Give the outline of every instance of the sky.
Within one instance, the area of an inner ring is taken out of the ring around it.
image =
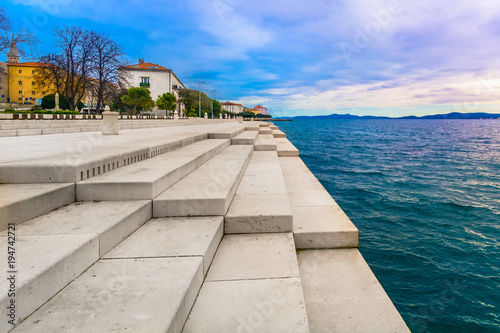
[[[41,54],[54,51],[53,27],[72,25],[107,33],[123,48],[131,63],[137,63],[139,58],[172,69],[188,89],[198,89],[199,81],[205,81],[201,89],[211,97],[214,92],[216,100],[240,103],[250,108],[258,104],[265,105],[273,116],[344,114],[390,116],[421,115],[454,112],[500,112],[500,0],[308,0],[186,0],[180,1],[136,0],[8,0],[1,4],[8,12],[16,28],[29,28],[35,33],[40,41],[38,49]]]

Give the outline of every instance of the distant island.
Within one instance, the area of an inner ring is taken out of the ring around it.
[[[308,116],[282,117],[280,118],[307,119],[500,119],[500,114],[484,113],[464,113],[455,112],[451,113],[420,116],[389,117],[383,116],[361,116],[346,114],[332,114],[328,115]]]

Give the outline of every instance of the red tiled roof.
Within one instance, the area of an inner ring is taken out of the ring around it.
[[[243,108],[243,105],[235,103],[227,102],[223,103],[220,104],[222,105],[231,105],[242,106]]]
[[[134,64],[132,65],[124,66],[121,68],[133,69],[137,69],[158,70],[165,70],[169,71],[171,70],[167,68],[159,65],[148,62],[143,62],[145,63]]]
[[[255,109],[260,108],[264,108],[264,109],[266,108],[261,105],[258,105],[253,108]]]
[[[35,62],[26,62],[22,63],[8,63],[5,65],[11,66],[28,67],[45,67],[49,65],[50,64],[45,63]]]

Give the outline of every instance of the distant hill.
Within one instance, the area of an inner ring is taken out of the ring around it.
[[[451,113],[421,116],[389,117],[381,116],[361,116],[346,114],[333,114],[329,115],[309,116],[283,117],[281,118],[306,119],[489,119],[491,118],[496,119],[500,119],[500,114],[484,113],[464,113],[455,112]]]

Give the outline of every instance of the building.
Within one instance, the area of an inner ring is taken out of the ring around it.
[[[260,114],[267,115],[269,115],[268,111],[269,110],[261,105],[258,105],[253,108],[253,109],[258,110]]]
[[[244,112],[244,106],[240,104],[228,102],[228,101],[224,103],[221,103],[221,107],[224,111],[232,113],[240,113]]]
[[[168,92],[174,94],[177,99],[177,110],[180,116],[182,116],[184,108],[184,104],[180,101],[179,90],[186,88],[183,84],[171,69],[149,62],[145,62],[144,59],[139,59],[139,63],[127,66],[124,66],[119,69],[120,85],[127,88],[134,87],[143,87],[150,90],[152,99],[156,100],[158,96]],[[158,115],[165,115],[165,111],[159,110],[155,107],[154,110]]]
[[[43,63],[35,62],[27,62],[21,63],[19,60],[19,55],[16,43],[14,39],[12,39],[10,48],[7,57],[6,69],[4,68],[6,75],[1,75],[3,79],[0,83],[0,87],[1,95],[5,96],[1,101],[5,103],[32,104],[37,104],[41,98],[47,94],[53,93],[53,89],[47,86],[36,87],[35,75],[45,66]],[[0,71],[2,70],[2,66],[0,64]]]
[[[0,61],[0,103],[5,103],[7,102],[8,94],[8,68],[6,64]]]

